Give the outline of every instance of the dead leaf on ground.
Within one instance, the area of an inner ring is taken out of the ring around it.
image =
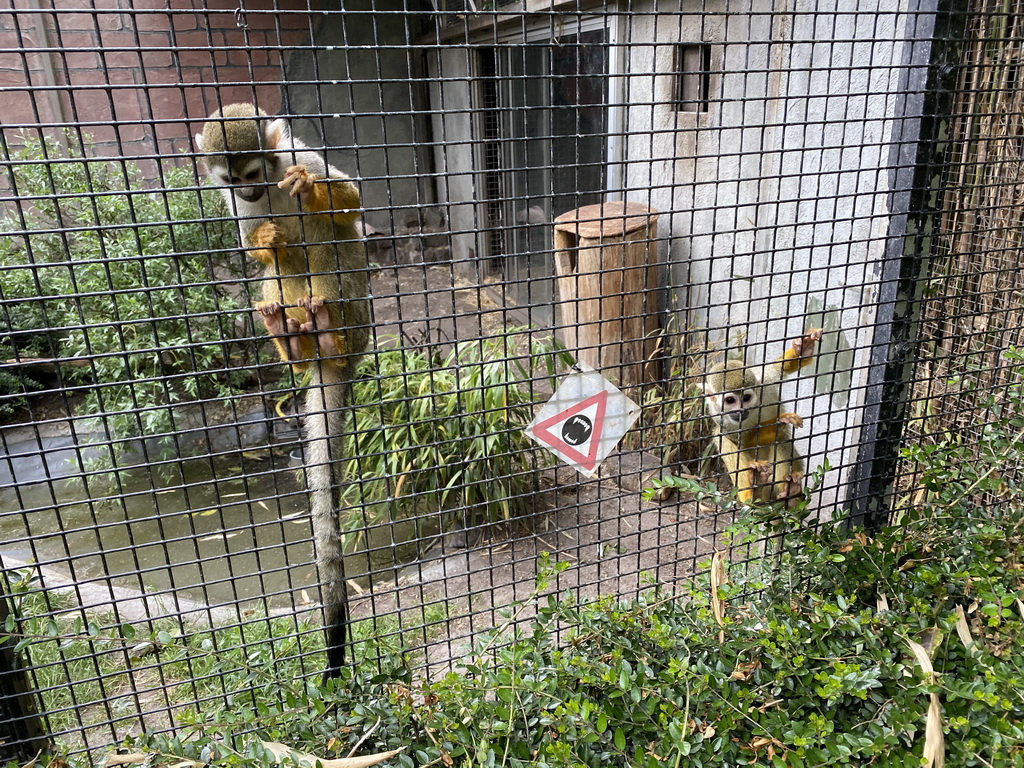
[[[350,757],[334,759],[324,759],[311,754],[301,752],[278,742],[270,742],[262,741],[261,743],[274,757],[277,762],[281,762],[287,758],[300,762],[307,762],[310,766],[314,766],[318,763],[324,768],[367,768],[383,762],[397,755],[405,750],[404,746],[396,750],[357,757]]]

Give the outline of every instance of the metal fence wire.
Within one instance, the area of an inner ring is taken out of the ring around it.
[[[736,546],[730,508],[665,492],[646,502],[640,491],[668,474],[731,484],[704,415],[704,371],[728,357],[760,370],[817,328],[814,360],[782,382],[782,403],[804,419],[794,443],[805,464],[813,519],[850,511],[854,522],[877,527],[924,492],[899,448],[950,433],[980,441],[997,393],[1016,380],[1004,353],[1021,340],[1021,2],[709,0],[584,3],[541,0],[301,0],[123,0],[22,0],[0,8],[0,198],[0,528],[5,642],[0,660],[0,729],[6,757],[29,757],[48,740],[78,757],[144,730],[168,730],[232,696],[217,653],[237,648],[316,680],[324,669],[323,606],[348,609],[345,663],[373,664],[398,645],[425,678],[444,673],[512,604],[530,595],[546,562],[568,562],[546,589],[622,597],[692,578],[716,549],[738,562],[763,556],[764,542]],[[624,436],[623,400],[584,388],[529,427],[562,383],[592,381],[593,367],[638,405],[639,418]],[[325,497],[332,536],[312,523]]]

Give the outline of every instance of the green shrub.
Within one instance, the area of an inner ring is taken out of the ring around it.
[[[0,340],[5,355],[58,357],[63,385],[91,384],[83,411],[103,419],[106,430],[119,439],[167,433],[171,427],[170,405],[182,401],[229,394],[229,372],[226,339],[231,339],[237,302],[224,297],[211,280],[213,266],[225,261],[224,251],[236,245],[237,236],[230,221],[206,222],[203,217],[224,216],[217,196],[197,190],[192,170],[177,166],[164,168],[162,190],[143,190],[141,173],[134,163],[88,158],[67,134],[72,148],[65,153],[55,140],[24,139],[22,147],[6,152],[3,163],[17,200],[0,219]]]
[[[322,757],[343,756],[366,735],[360,755],[406,746],[393,765],[624,766],[920,766],[931,694],[938,694],[948,766],[1018,766],[1024,764],[1024,611],[1019,601],[1024,580],[1021,525],[1004,518],[980,524],[949,518],[887,531],[873,539],[833,526],[789,537],[781,575],[766,581],[735,568],[732,582],[711,588],[707,575],[679,595],[654,587],[637,600],[577,602],[571,595],[532,599],[514,609],[513,617],[535,609],[537,617],[524,629],[500,627],[441,681],[413,685],[399,655],[384,664],[350,669],[327,689],[309,686],[300,697],[288,692],[292,682],[283,679],[264,688],[265,702],[290,701],[282,712],[269,704],[229,725],[190,726],[175,738],[149,736],[132,747],[209,761],[216,765],[267,765],[256,745],[259,739],[281,742]],[[911,651],[910,640],[926,647],[936,674],[930,683]],[[715,620],[714,601],[725,608],[721,625]],[[244,724],[256,732],[231,741]],[[959,631],[957,605],[965,611]]]
[[[655,586],[633,600],[578,601],[572,594],[548,597],[544,574],[533,597],[510,608],[508,622],[493,631],[442,680],[411,683],[398,655],[382,667],[359,666],[325,689],[311,687],[279,715],[242,717],[254,734],[232,739],[241,727],[189,727],[173,738],[149,735],[131,746],[151,754],[156,766],[187,756],[220,765],[270,765],[259,740],[277,741],[325,758],[343,756],[358,743],[360,755],[406,747],[390,764],[406,767],[438,765],[589,767],[608,766],[867,766],[922,766],[931,702],[937,702],[947,766],[1024,766],[1024,517],[1017,497],[999,506],[977,507],[964,502],[994,464],[962,469],[974,478],[945,501],[871,537],[837,522],[804,529],[784,513],[743,518],[735,527],[736,553],[780,530],[779,514],[790,531],[776,543],[777,556],[731,568],[728,581],[706,574],[677,591]],[[1014,464],[1020,457],[1014,414],[1006,410],[992,417],[993,450]],[[921,458],[923,476],[955,474],[960,452],[935,450]],[[536,617],[524,627],[515,621],[529,615]]]
[[[533,502],[535,453],[523,429],[532,417],[533,400],[527,389],[535,371],[552,372],[558,352],[537,348],[525,361],[515,357],[510,342],[515,330],[504,336],[478,341],[459,342],[444,358],[433,357],[428,351],[404,349],[383,350],[364,364],[363,373],[373,373],[354,382],[354,422],[343,438],[343,455],[358,458],[350,463],[349,483],[343,497],[342,525],[349,550],[362,544],[367,528],[423,514],[437,528],[438,510],[459,508],[465,515],[467,524],[510,519],[527,512]],[[441,521],[441,528],[451,527],[451,517]]]

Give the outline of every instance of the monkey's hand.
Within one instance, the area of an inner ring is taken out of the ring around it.
[[[794,428],[799,428],[803,427],[803,420],[801,416],[793,412],[780,413],[778,417],[778,422],[792,426]]]
[[[257,227],[248,235],[244,244],[248,254],[257,260],[269,266],[273,266],[278,258],[284,254],[280,252],[288,246],[279,227],[273,221],[265,221]]]
[[[795,507],[803,493],[803,473],[799,472],[794,472],[789,474],[783,479],[781,488],[776,497],[778,501],[786,501],[789,508]]]
[[[288,168],[283,179],[278,186],[289,191],[290,196],[299,198],[303,211],[310,213],[330,213],[332,219],[339,224],[349,224],[357,220],[360,215],[361,198],[357,186],[346,178],[328,178],[325,183],[319,183],[321,179],[309,171],[305,165],[296,165]]]
[[[790,349],[785,352],[783,359],[783,374],[790,374],[811,363],[814,357],[816,345],[822,336],[822,329],[809,329],[802,338],[794,340]]]
[[[255,304],[255,308],[259,313],[283,360],[287,362],[295,362],[303,360],[303,355],[299,334],[301,330],[300,324],[294,319],[287,316],[285,309],[277,301],[262,301]]]
[[[328,310],[322,297],[309,296],[298,299],[297,304],[306,311],[306,320],[299,328],[300,332],[314,334],[319,346],[320,355],[325,358],[336,358],[345,353],[344,344],[337,331],[332,326]]]
[[[279,188],[288,191],[291,197],[298,197],[302,204],[306,203],[314,189],[317,177],[312,173],[310,173],[305,165],[293,165],[286,170],[284,178],[278,184]]]
[[[752,485],[761,485],[771,480],[774,476],[774,465],[768,461],[754,461],[749,464],[749,468],[751,475]]]

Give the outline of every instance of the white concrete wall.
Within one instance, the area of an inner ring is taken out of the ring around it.
[[[827,459],[835,469],[826,479],[824,499],[830,502],[845,482],[855,457],[877,286],[888,228],[889,165],[900,74],[906,56],[904,0],[660,0],[633,3],[635,13],[613,17],[621,78],[614,77],[612,114],[622,115],[621,158],[610,158],[610,198],[644,202],[660,211],[659,236],[665,240],[672,302],[682,326],[707,328],[712,342],[745,344],[748,363],[776,357],[807,327],[825,326],[830,332],[823,343],[817,373],[787,384],[784,395],[808,421],[799,443],[812,469]],[[677,112],[673,106],[675,43],[712,43],[710,107],[706,113]],[[453,173],[439,199],[466,204],[452,209],[453,229],[474,228],[471,151],[466,145],[439,149],[438,171]],[[432,107],[470,108],[474,103],[464,80],[434,85]],[[466,140],[472,127],[469,114],[434,115],[435,137]],[[465,78],[465,50],[441,51],[441,77]],[[475,244],[466,236],[463,259]]]
[[[808,420],[799,446],[813,469],[827,457],[835,469],[826,479],[826,496],[844,481],[855,454],[877,284],[888,224],[888,171],[900,68],[903,62],[905,18],[886,0],[707,0],[701,4],[683,0],[681,20],[663,1],[641,9],[662,11],[627,22],[629,69],[625,195],[672,213],[661,220],[672,227],[669,257],[677,304],[689,325],[709,329],[712,341],[746,342],[748,363],[776,357],[806,327],[824,324],[835,331],[826,338],[818,375],[786,386],[786,395]],[[680,113],[673,110],[673,42],[713,43],[711,105],[707,114]]]

